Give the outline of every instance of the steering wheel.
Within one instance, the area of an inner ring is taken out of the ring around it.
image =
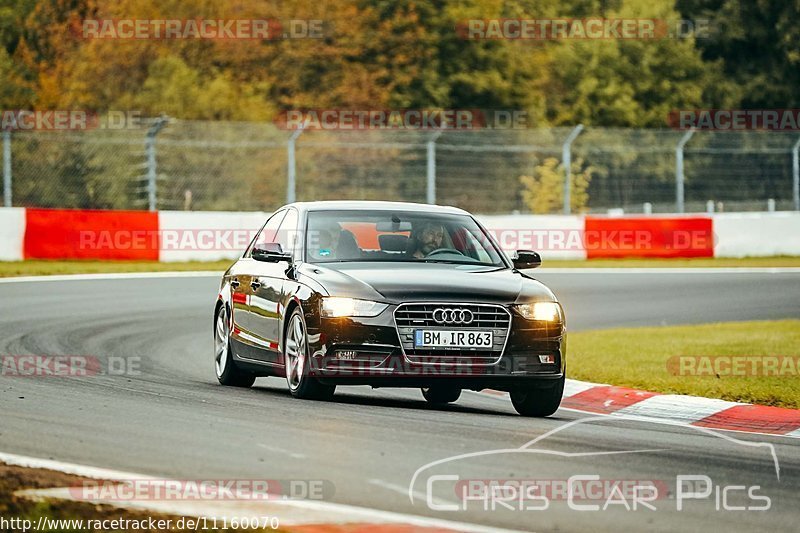
[[[425,258],[428,258],[435,255],[445,253],[455,253],[463,256],[464,254],[458,250],[457,249],[449,248],[439,248],[432,251],[425,256]]]

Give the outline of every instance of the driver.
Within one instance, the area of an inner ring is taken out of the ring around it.
[[[412,240],[410,251],[411,255],[416,258],[423,258],[435,250],[442,247],[444,236],[444,228],[441,224],[430,222],[426,222]]]

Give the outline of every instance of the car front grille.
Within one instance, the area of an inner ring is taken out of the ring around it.
[[[490,304],[438,303],[415,304],[400,304],[394,314],[397,330],[405,356],[411,363],[432,364],[464,364],[487,365],[496,363],[501,357],[510,330],[511,316],[508,310],[502,306]],[[414,333],[416,329],[476,331],[493,331],[493,346],[489,348],[454,348],[418,349],[414,347]],[[468,324],[443,324],[433,319],[434,311],[441,308],[448,309],[462,309],[471,311],[474,319]]]

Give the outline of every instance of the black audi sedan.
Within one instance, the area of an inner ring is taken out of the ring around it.
[[[509,261],[490,234],[472,215],[458,208],[408,203],[357,201],[290,203],[271,215],[239,259],[224,273],[214,311],[215,369],[220,384],[249,388],[258,376],[283,376],[294,398],[331,399],[337,386],[418,387],[430,404],[456,402],[463,389],[508,391],[516,411],[524,416],[547,416],[557,411],[563,392],[566,364],[565,316],[553,292],[528,274],[541,263],[538,253],[519,249]]]

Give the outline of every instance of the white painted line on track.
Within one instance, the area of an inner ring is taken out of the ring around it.
[[[150,476],[121,471],[75,464],[53,460],[37,458],[0,452],[0,461],[10,465],[31,468],[47,469],[94,479],[115,480],[157,479]]]
[[[144,272],[122,273],[103,273],[81,274],[57,275],[26,276],[8,277],[0,278],[0,284],[5,283],[40,282],[41,281],[81,281],[104,280],[144,279],[163,278],[170,278],[215,277],[222,276],[223,271],[164,271],[162,272]]]
[[[220,518],[264,515],[267,508],[272,516],[276,516],[275,510],[284,515],[279,517],[282,526],[295,525],[340,523],[403,524],[421,527],[439,528],[470,533],[488,532],[505,533],[513,530],[494,528],[481,525],[380,510],[330,502],[310,500],[275,499],[256,502],[236,502],[183,501],[179,502],[149,501],[144,502],[100,501],[93,502],[126,507],[144,508],[164,513],[188,516],[203,516]],[[0,452],[0,461],[7,464],[31,468],[42,468],[95,479],[117,480],[141,479],[166,481],[162,478],[88,466],[30,457]],[[75,500],[69,488],[30,490],[27,494]]]
[[[559,268],[545,268],[538,269],[533,273],[556,274],[703,274],[800,274],[800,267],[729,267],[645,268],[595,268],[591,267]],[[106,273],[27,276],[12,276],[0,278],[0,283],[17,283],[37,281],[81,281],[104,280],[145,279],[159,278],[206,277],[222,276],[223,271],[161,271],[157,272]]]
[[[656,267],[652,268],[636,267],[614,267],[604,268],[600,267],[552,268],[544,267],[531,272],[532,276],[536,273],[573,274],[687,274],[783,274],[789,273],[794,274],[800,273],[800,267]]]
[[[373,485],[386,489],[404,496],[408,496],[409,492],[408,487],[406,487],[391,483],[378,479],[369,479],[368,482]],[[460,505],[456,502],[443,500],[439,498],[431,497],[431,503],[441,506],[442,505]],[[428,495],[417,491],[412,491],[413,496],[421,501],[427,501]]]
[[[597,387],[602,387],[607,385],[570,379],[566,379],[563,393],[563,397],[570,397],[590,389]]]
[[[262,443],[257,443],[257,446],[273,453],[283,454],[295,459],[302,459],[308,457],[304,454],[300,453],[291,452],[282,448],[272,446]]]

